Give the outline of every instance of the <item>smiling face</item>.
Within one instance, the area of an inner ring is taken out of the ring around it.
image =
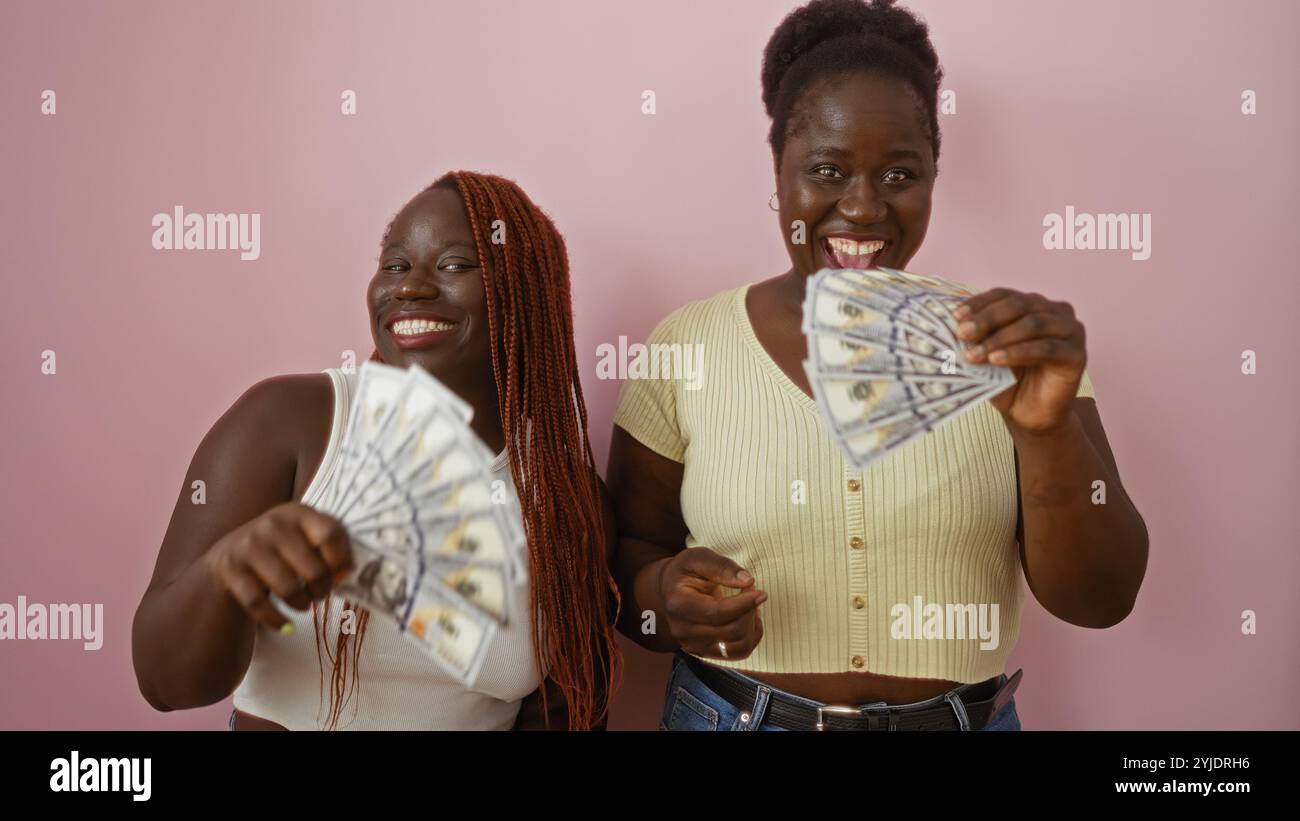
[[[918,97],[905,82],[893,78],[857,73],[813,83],[804,93],[790,119],[800,126],[788,136],[776,175],[782,233],[796,273],[807,277],[825,267],[867,269],[879,266],[903,269],[920,247],[928,225],[935,172],[933,150]],[[790,225],[800,219],[806,227],[804,244],[794,244]]]
[[[401,367],[416,364],[453,388],[491,376],[490,339],[482,274],[469,219],[460,196],[454,188],[437,188],[418,195],[394,218],[374,276],[369,286],[368,297],[374,342],[384,363]]]

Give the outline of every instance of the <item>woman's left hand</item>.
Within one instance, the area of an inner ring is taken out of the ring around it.
[[[1006,288],[995,288],[967,298],[954,313],[959,322],[958,337],[970,345],[965,358],[970,362],[1010,366],[1017,379],[1016,384],[989,400],[1003,415],[1009,426],[1033,433],[1048,433],[1063,426],[1069,418],[1086,363],[1085,331],[1069,303],[1052,301],[1037,293],[1026,293]]]

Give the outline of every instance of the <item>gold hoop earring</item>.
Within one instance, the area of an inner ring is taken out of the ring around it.
[[[769,209],[775,212],[779,211],[779,201],[777,201],[777,194],[778,193],[774,192],[769,199],[768,203]]]

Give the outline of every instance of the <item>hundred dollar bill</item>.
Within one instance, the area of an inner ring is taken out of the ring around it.
[[[503,515],[511,541],[522,541],[523,533],[516,523],[520,516],[517,497],[509,490],[507,481],[495,479],[485,452],[461,439],[448,441],[440,452],[431,453],[423,460],[411,459],[377,475],[367,493],[374,493],[373,498],[358,504],[344,520],[348,527],[363,529],[380,525],[402,525],[410,522],[441,518],[458,510],[498,509]]]
[[[911,304],[920,306],[926,310],[939,322],[954,332],[954,340],[957,321],[952,313],[959,304],[976,293],[969,287],[937,276],[922,275],[888,268],[877,268],[866,271],[847,270],[840,272],[846,280],[864,284],[868,282],[885,283],[899,294],[910,296]]]
[[[931,374],[969,374],[971,366],[963,361],[953,352],[940,352],[940,356],[913,350],[902,343],[871,342],[836,333],[821,333],[808,337],[808,374],[835,375],[861,371],[874,372],[885,372],[900,370]]]
[[[410,385],[407,371],[378,363],[366,361],[361,368],[354,403],[347,420],[334,473],[322,496],[320,509],[332,514],[337,513],[357,478],[357,471],[389,420],[392,412]]]
[[[423,483],[436,478],[426,475],[433,466],[445,465],[444,472],[464,466],[465,476],[486,471],[491,460],[486,451],[461,418],[447,408],[435,407],[423,417],[398,446],[389,447],[385,442],[374,448],[370,459],[358,468],[355,485],[347,500],[339,505],[339,515],[345,522],[360,517],[394,499],[418,494],[425,489]]]
[[[954,350],[951,346],[929,334],[907,324],[891,322],[888,316],[855,303],[847,297],[822,291],[810,292],[801,329],[808,335],[832,334],[884,345],[892,345],[932,357],[942,358],[944,351]]]
[[[474,684],[498,629],[497,623],[454,593],[438,585],[428,584],[419,589],[405,625],[406,634],[429,653],[439,665],[464,684]]]
[[[494,505],[484,509],[427,512],[414,508],[401,512],[395,510],[381,519],[349,526],[349,533],[371,545],[380,552],[419,556],[426,561],[437,558],[497,564],[507,567],[507,580],[513,583],[520,579],[522,539],[508,521],[503,506]]]
[[[838,290],[848,289],[852,292],[864,295],[874,295],[891,303],[901,303],[904,309],[923,318],[929,324],[921,328],[942,339],[946,343],[956,346],[958,342],[955,332],[956,325],[949,308],[937,298],[936,292],[901,282],[902,278],[886,271],[845,269],[826,273],[826,278],[834,282],[825,284],[815,283],[809,287],[825,287],[829,285]]]
[[[986,363],[971,363],[955,351],[942,351],[935,355],[921,353],[899,345],[869,342],[837,334],[814,334],[808,338],[808,359],[805,366],[811,380],[815,376],[843,376],[854,374],[877,378],[910,381],[935,378],[942,382],[960,379],[988,382],[1006,381],[1007,368]]]
[[[939,294],[943,298],[948,299],[955,298],[959,301],[975,295],[974,291],[964,285],[936,275],[927,275],[901,271],[896,269],[880,268],[882,274],[892,277],[896,281]]]
[[[864,287],[830,273],[809,284],[809,294],[816,318],[827,323],[849,324],[856,329],[865,326],[890,327],[895,326],[913,331],[929,339],[939,349],[953,349],[958,343],[950,330],[926,311],[922,310],[909,299],[895,299],[874,289]]]
[[[363,533],[352,539],[357,568],[337,585],[338,592],[399,622],[409,610],[410,598],[421,584],[441,584],[461,595],[464,599],[502,624],[507,623],[511,568],[508,564],[454,556],[430,556],[423,559],[412,553],[397,551],[386,545],[381,548]]]
[[[405,617],[421,575],[420,558],[412,552],[402,553],[382,551],[365,538],[352,537],[353,569],[335,588],[339,594],[399,623]]]
[[[838,441],[855,470],[862,470],[905,444],[978,407],[985,398],[998,392],[1001,388],[986,386],[983,392],[974,393],[963,399],[952,400],[926,413],[899,418],[889,423],[845,435]]]
[[[803,329],[808,339],[808,358],[803,364],[826,427],[854,465],[863,467],[915,438],[967,412],[1015,382],[1010,368],[965,361],[966,344],[956,337],[955,307],[974,294],[969,287],[940,278],[878,267],[867,271],[825,269],[810,279],[805,300]]]
[[[376,427],[369,447],[361,460],[347,465],[354,478],[335,505],[340,517],[345,516],[364,494],[369,500],[376,496],[369,486],[384,468],[411,453],[419,454],[421,449],[428,446],[430,438],[445,438],[469,431],[468,425],[472,417],[472,408],[417,365],[413,365],[402,373],[405,383],[383,419]],[[362,371],[363,379],[367,368],[386,367],[367,362]],[[359,402],[365,403],[364,391],[358,388]],[[387,378],[397,381],[398,376],[390,369]]]
[[[842,439],[850,434],[911,416],[922,415],[948,402],[979,395],[988,390],[989,384],[963,379],[948,382],[933,378],[923,381],[889,381],[852,375],[841,377],[814,377],[810,375],[816,398],[837,438]]]
[[[408,490],[402,490],[383,500],[375,507],[345,521],[347,527],[357,529],[372,529],[378,526],[399,526],[409,523],[450,517],[461,511],[487,510],[497,506],[506,514],[518,514],[518,507],[514,498],[489,484],[489,477],[484,475],[470,475],[439,484],[433,488],[415,493]]]
[[[930,294],[949,304],[960,301],[976,294],[970,287],[936,275],[926,275],[889,268],[880,267],[865,271],[854,272],[887,282],[903,291]]]
[[[893,288],[893,292],[915,309],[930,316],[935,323],[944,329],[944,339],[957,344],[957,318],[953,316],[953,310],[967,297],[958,295],[951,289],[959,286],[951,286],[939,291],[931,290],[916,279],[907,279],[912,275],[888,269],[865,272],[845,272],[845,281],[854,283],[861,287],[882,287]],[[875,286],[867,286],[869,281]]]
[[[426,570],[425,577],[454,590],[470,603],[502,625],[509,623],[509,576],[511,571],[508,565],[471,560],[467,561],[434,557]]]

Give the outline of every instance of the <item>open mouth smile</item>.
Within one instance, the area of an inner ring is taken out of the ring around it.
[[[835,268],[847,269],[868,270],[874,268],[891,245],[891,241],[876,239],[861,241],[839,236],[831,236],[822,238],[822,251]]]
[[[398,346],[405,349],[422,348],[447,338],[455,331],[459,323],[432,315],[400,314],[389,320],[386,326]]]

